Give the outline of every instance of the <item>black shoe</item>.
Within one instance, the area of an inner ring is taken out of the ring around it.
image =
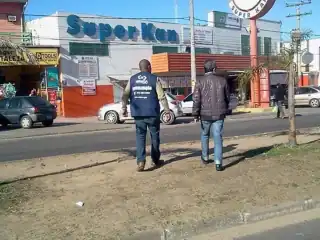
[[[210,163],[210,160],[204,160],[202,156],[201,155],[201,160],[202,164],[206,165]]]
[[[164,165],[165,162],[163,160],[159,160],[157,161],[153,161],[151,164],[151,168],[158,168]]]
[[[224,166],[223,168],[222,164],[216,164],[216,171],[220,172],[223,171],[224,171]]]

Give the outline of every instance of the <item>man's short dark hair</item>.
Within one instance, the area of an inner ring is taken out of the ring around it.
[[[148,71],[151,67],[151,63],[146,59],[144,59],[139,62],[139,67],[140,71]]]
[[[216,67],[216,62],[213,60],[206,60],[204,63],[204,69],[205,73],[211,72],[215,71]]]

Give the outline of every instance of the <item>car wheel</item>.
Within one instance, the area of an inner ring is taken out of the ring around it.
[[[29,129],[32,128],[33,124],[33,123],[32,119],[28,116],[22,116],[20,120],[20,126],[25,129]]]
[[[175,117],[174,113],[171,110],[169,113],[163,112],[161,113],[160,118],[161,122],[166,125],[170,125],[174,123],[176,118]]]
[[[53,120],[46,120],[48,121],[43,121],[42,124],[43,126],[48,127],[52,126],[53,124]]]
[[[119,123],[119,116],[117,112],[113,111],[110,111],[105,114],[105,119],[108,124],[115,124]]]
[[[320,103],[318,99],[311,99],[309,104],[310,106],[310,107],[314,108],[318,108],[320,105]]]

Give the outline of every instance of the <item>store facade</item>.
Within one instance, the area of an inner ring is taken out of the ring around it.
[[[0,48],[0,86],[4,87],[8,84],[14,86],[17,96],[28,96],[33,89],[37,90],[38,94],[49,100],[53,104],[58,105],[58,110],[60,109],[61,89],[59,78],[59,48],[50,46],[48,47],[32,47],[30,46],[25,48],[36,58],[36,62],[30,62],[27,56],[13,48],[8,47],[4,48],[5,47]],[[0,92],[4,93],[3,88]]]
[[[104,104],[113,102],[121,97],[121,90],[117,84],[113,84],[114,80],[119,81],[125,81],[139,71],[138,64],[141,59],[151,59],[154,54],[162,54],[166,52],[174,54],[179,53],[188,53],[190,49],[190,29],[188,25],[169,23],[156,22],[148,20],[128,19],[87,15],[80,15],[72,13],[58,12],[51,16],[37,19],[26,24],[34,37],[33,45],[60,45],[60,80],[63,86],[63,112],[66,117],[78,117],[95,115],[98,109]],[[216,12],[211,12],[208,16],[208,24],[204,26],[196,26],[196,51],[198,55],[219,54],[230,56],[237,55],[249,56],[249,24],[244,20],[236,18],[231,14]],[[259,36],[260,55],[271,55],[279,52],[280,34],[280,23],[262,20],[257,22],[260,29]],[[181,81],[189,78],[190,72],[179,71],[180,79],[173,84],[168,82],[173,75],[177,78],[176,73],[168,72],[161,74],[165,82],[164,87],[176,94],[187,94],[190,88],[189,81]]]

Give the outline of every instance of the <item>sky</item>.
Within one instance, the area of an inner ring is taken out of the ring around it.
[[[27,15],[26,20],[36,17],[34,15],[49,15],[57,11],[63,11],[75,13],[81,13],[108,16],[116,17],[145,18],[174,18],[174,0],[91,0],[87,2],[86,1],[72,0],[55,0],[45,5],[43,0],[29,0],[26,12]],[[287,32],[294,28],[295,28],[296,22],[295,18],[286,18],[286,15],[295,13],[295,8],[285,8],[285,0],[277,0],[273,8],[264,18],[266,19],[280,21],[282,22],[282,31]],[[228,6],[228,0],[194,0],[195,12],[195,17],[199,19],[207,20],[207,13],[213,10],[227,12],[231,12]],[[317,23],[319,19],[314,10],[312,16],[306,16],[301,19],[301,25],[302,29],[311,29],[313,33],[320,36],[320,27]],[[178,0],[179,12],[179,18],[188,17],[189,13],[188,4],[189,0]],[[320,0],[313,0],[311,4],[305,5],[301,8],[301,12],[308,12],[315,9],[320,9]],[[292,3],[296,1],[288,0],[287,3]],[[184,20],[181,20],[180,23],[188,23]]]

